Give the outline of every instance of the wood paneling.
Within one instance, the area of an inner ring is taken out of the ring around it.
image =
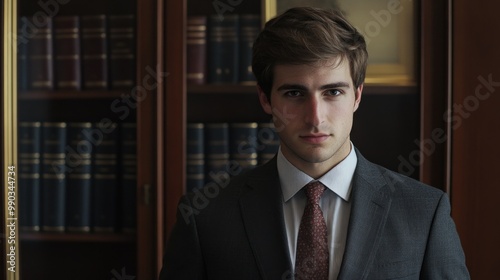
[[[448,97],[448,38],[448,18],[449,20],[447,1],[421,0],[420,31],[421,58],[420,62],[421,70],[420,96],[421,110],[420,119],[420,140],[422,144],[422,157],[420,167],[420,174],[419,179],[423,182],[446,191],[447,183],[447,164],[446,157],[448,136],[445,134],[445,141],[441,141],[443,137],[437,137],[441,131],[446,133],[447,127],[443,115],[446,110]]]
[[[500,185],[498,177],[500,152],[500,53],[498,49],[500,38],[497,34],[500,27],[500,19],[497,14],[500,9],[500,2],[484,0],[472,1],[458,0],[453,2],[453,113],[449,121],[452,126],[452,175],[451,180],[452,214],[455,220],[466,256],[472,279],[490,279],[497,277],[500,246],[500,223],[498,203],[500,196]]]
[[[166,186],[166,192],[164,196],[164,200],[166,212],[164,237],[167,238],[175,221],[176,217],[177,204],[185,189],[185,154],[186,150],[185,145],[186,117],[186,79],[185,75],[186,71],[185,40],[186,14],[186,0],[166,1],[165,42],[165,53],[166,69],[168,76],[164,94],[165,98],[166,117],[164,121],[165,135],[166,135],[164,145],[167,149],[165,157],[165,174],[168,174],[165,179]]]
[[[137,193],[138,197],[137,206],[137,226],[138,230],[137,241],[137,260],[138,264],[137,279],[154,279],[156,275],[156,229],[155,225],[156,209],[153,197],[156,184],[156,160],[159,155],[156,154],[156,111],[156,89],[151,81],[157,80],[157,75],[153,73],[157,70],[156,46],[157,39],[156,32],[156,7],[157,0],[137,0],[137,12],[139,20],[137,24],[137,78],[138,86],[142,87],[141,93],[143,97],[137,107],[137,139],[138,143],[137,150],[138,173],[137,182]]]

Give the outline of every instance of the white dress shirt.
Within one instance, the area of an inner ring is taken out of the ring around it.
[[[320,204],[328,231],[329,256],[329,280],[337,279],[342,261],[345,248],[351,205],[349,200],[352,186],[352,178],[358,161],[351,142],[351,150],[348,156],[324,175],[317,180],[324,184],[327,188],[320,199]],[[306,196],[302,188],[307,184],[315,180],[291,164],[284,156],[280,148],[278,152],[277,161],[277,165],[283,196],[283,203],[284,217],[288,241],[289,250],[293,268],[295,268],[295,263],[297,240],[300,223],[306,204]]]

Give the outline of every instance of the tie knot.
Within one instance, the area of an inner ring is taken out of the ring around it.
[[[325,187],[321,182],[317,181],[310,183],[305,186],[306,196],[309,202],[310,203],[315,204],[319,204],[319,200],[325,189]]]

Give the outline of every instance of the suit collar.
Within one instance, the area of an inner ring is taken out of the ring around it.
[[[351,214],[348,229],[345,251],[338,279],[366,279],[366,274],[375,257],[389,211],[391,203],[390,189],[381,172],[375,165],[369,162],[356,150],[358,158],[358,162],[354,176],[353,182]]]
[[[293,274],[289,253],[283,215],[283,199],[276,164],[276,157],[268,163],[248,173],[247,178],[248,178],[246,187],[240,199],[240,206],[246,231],[260,271],[263,279],[284,279],[289,275]]]
[[[293,273],[287,242],[286,230],[283,215],[283,199],[277,170],[276,157],[265,165],[249,172],[247,176],[248,180],[240,199],[240,206],[244,223],[254,255],[263,279],[292,279]],[[368,270],[374,259],[377,251],[391,204],[391,190],[382,173],[376,166],[365,159],[356,148],[356,153],[358,160],[353,180],[353,187],[351,195],[352,205],[345,251],[338,279],[346,280],[351,279],[366,279]]]
[[[347,202],[350,200],[351,186],[353,175],[357,162],[357,157],[353,145],[351,145],[352,149],[346,157],[317,180],[324,184],[326,187]],[[277,155],[277,167],[282,188],[283,195],[285,203],[289,200],[307,184],[316,180],[300,170],[287,160],[280,149]]]

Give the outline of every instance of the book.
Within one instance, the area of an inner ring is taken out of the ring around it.
[[[205,180],[204,176],[205,172],[204,151],[204,123],[187,123],[187,143],[186,152],[187,150],[186,159],[186,176],[187,180],[186,189],[187,192],[192,192],[193,190],[203,188]]]
[[[205,128],[205,183],[217,181],[220,176],[226,176],[229,170],[227,170],[230,157],[229,142],[229,123],[206,123]]]
[[[137,144],[137,128],[136,123],[129,123],[127,122],[120,125],[121,153],[121,185],[120,206],[121,228],[123,232],[136,232],[136,219],[137,182],[137,154],[136,150]]]
[[[29,34],[27,30],[27,22],[26,24],[27,18],[25,17],[20,17],[18,25],[17,46],[18,46],[17,50],[18,52],[17,56],[18,60],[17,59],[18,67],[18,89],[22,91],[28,89],[29,80],[28,79],[28,38],[27,38]]]
[[[280,142],[279,137],[274,126],[273,122],[268,122],[264,123],[258,123],[258,164],[260,165],[264,164],[273,158],[277,153],[279,148]]]
[[[259,14],[241,14],[240,17],[239,44],[239,82],[245,84],[251,83],[255,83],[255,78],[252,71],[252,52],[253,44],[259,33],[260,29],[261,22]]]
[[[81,80],[80,37],[80,24],[78,16],[57,16],[53,18],[54,40],[54,53],[55,73],[54,77],[55,81],[55,85],[57,89],[73,89],[77,90],[81,89]]]
[[[110,85],[112,89],[131,89],[135,84],[136,79],[135,74],[135,61],[136,57],[135,50],[135,19],[134,15],[108,15],[109,37],[109,49]]]
[[[187,20],[186,54],[187,60],[187,84],[205,84],[207,80],[206,55],[207,39],[207,16],[189,16]]]
[[[254,168],[257,164],[257,147],[258,149],[257,132],[258,124],[254,122],[247,123],[230,123],[230,154],[231,160],[238,164],[239,170],[244,171]]]
[[[225,15],[223,20],[221,22],[219,15],[211,15],[209,18],[208,32],[209,30],[208,53],[208,65],[209,83],[237,83],[239,78],[238,76],[239,50],[239,38],[238,34],[239,30],[239,17],[236,13],[230,15]]]
[[[65,153],[67,130],[67,123],[63,122],[46,122],[42,124],[42,148],[43,152],[42,157],[42,227],[44,231],[65,231],[65,216],[66,210],[65,206],[66,194],[66,176]]]
[[[22,17],[21,16],[18,41],[20,45],[26,45],[20,48],[22,52],[26,51],[26,59],[25,68],[21,67],[20,71],[24,71],[27,73],[21,75],[26,81],[27,85],[27,89],[34,90],[50,90],[54,89],[54,82],[53,55],[52,18],[41,14],[37,18],[37,25],[33,23],[34,18]]]
[[[67,178],[66,191],[66,228],[69,231],[84,232],[89,232],[91,227],[91,189],[92,185],[91,176],[91,160],[92,144],[88,138],[91,134],[92,126],[90,122],[74,122],[68,123],[67,133],[68,139],[68,147],[66,151],[66,174]]]
[[[116,230],[118,222],[117,212],[118,202],[118,161],[117,157],[118,153],[118,131],[116,123],[105,127],[103,122],[95,123],[95,128],[102,132],[101,141],[96,143],[94,147],[93,164],[93,193],[92,197],[93,221],[93,230],[97,232],[112,232]]]
[[[106,16],[101,14],[102,15],[87,15],[81,17],[82,55],[82,81],[84,89],[108,89],[108,82],[107,31]]]
[[[39,231],[41,227],[41,214],[40,216],[41,194],[40,178],[41,170],[41,122],[20,122],[18,127],[19,129],[19,137],[18,141],[19,149],[19,176],[18,187],[19,197],[18,201],[19,205],[19,219],[20,229],[24,231]]]

